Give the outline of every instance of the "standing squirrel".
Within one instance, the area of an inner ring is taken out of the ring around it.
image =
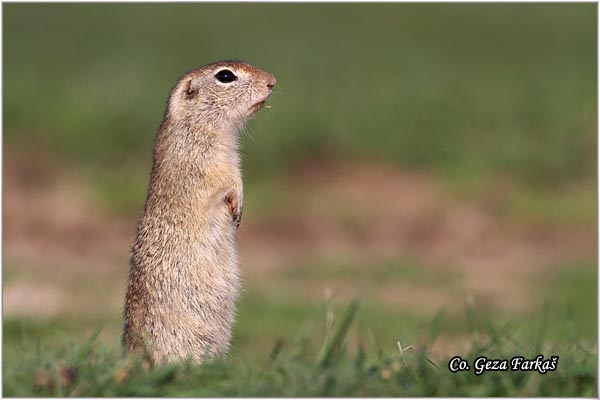
[[[263,106],[276,83],[274,76],[242,61],[230,60],[214,63],[194,69],[182,76],[171,91],[164,117],[155,139],[150,183],[143,213],[137,227],[137,235],[131,251],[129,279],[125,301],[123,343],[128,350],[147,349],[156,363],[176,361],[189,357],[195,362],[200,362],[205,358],[225,353],[229,345],[240,283],[235,236],[241,219],[243,206],[243,191],[239,150],[239,131],[245,122]]]

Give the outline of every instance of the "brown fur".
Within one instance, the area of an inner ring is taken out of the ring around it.
[[[242,214],[243,196],[238,145],[238,131],[268,97],[276,81],[273,76],[241,61],[222,61],[195,69],[181,77],[171,92],[164,118],[155,140],[152,171],[147,198],[132,249],[129,280],[125,302],[123,343],[130,350],[146,348],[157,362],[173,361],[188,357],[199,363],[204,357],[224,353],[228,348],[240,284],[235,239],[236,229]],[[229,69],[239,78],[231,83],[218,82],[214,74],[223,69]]]

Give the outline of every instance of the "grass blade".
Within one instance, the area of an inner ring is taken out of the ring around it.
[[[354,299],[350,304],[334,337],[324,354],[324,356],[319,364],[321,368],[328,366],[334,355],[338,351],[341,346],[351,324],[354,319],[359,303],[357,299]]]

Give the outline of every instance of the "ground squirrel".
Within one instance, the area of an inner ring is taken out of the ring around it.
[[[194,69],[182,76],[171,91],[164,118],[155,139],[149,190],[131,254],[129,279],[125,301],[123,343],[130,350],[145,348],[150,351],[156,362],[168,362],[190,357],[197,363],[207,356],[223,354],[228,349],[240,283],[235,238],[242,214],[243,193],[238,146],[238,132],[245,122],[263,106],[276,82],[272,75],[242,61],[221,61]]]

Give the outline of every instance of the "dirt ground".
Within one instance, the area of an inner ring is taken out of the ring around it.
[[[420,285],[396,279],[382,284],[370,293],[378,301],[397,307],[433,310],[459,302],[462,307],[465,296],[472,296],[501,309],[518,310],[535,306],[535,293],[526,288],[536,287],[536,281],[575,261],[595,259],[596,236],[592,228],[551,228],[540,224],[504,219],[496,210],[506,194],[500,189],[489,202],[450,195],[442,185],[430,176],[377,164],[355,165],[340,163],[322,163],[296,172],[289,177],[288,197],[293,198],[292,213],[256,219],[248,208],[238,235],[245,285],[266,288],[283,267],[311,260],[343,260],[370,268],[374,260],[415,259],[432,276],[457,276],[454,285]],[[125,218],[110,215],[97,206],[81,177],[56,163],[46,155],[31,156],[5,151],[3,178],[3,304],[5,317],[45,317],[94,310],[99,313],[113,313],[119,310],[125,285],[129,246],[135,234],[136,215]],[[322,296],[324,285],[285,281],[295,296]],[[362,292],[361,281],[341,280],[333,282],[333,290],[349,296]]]

